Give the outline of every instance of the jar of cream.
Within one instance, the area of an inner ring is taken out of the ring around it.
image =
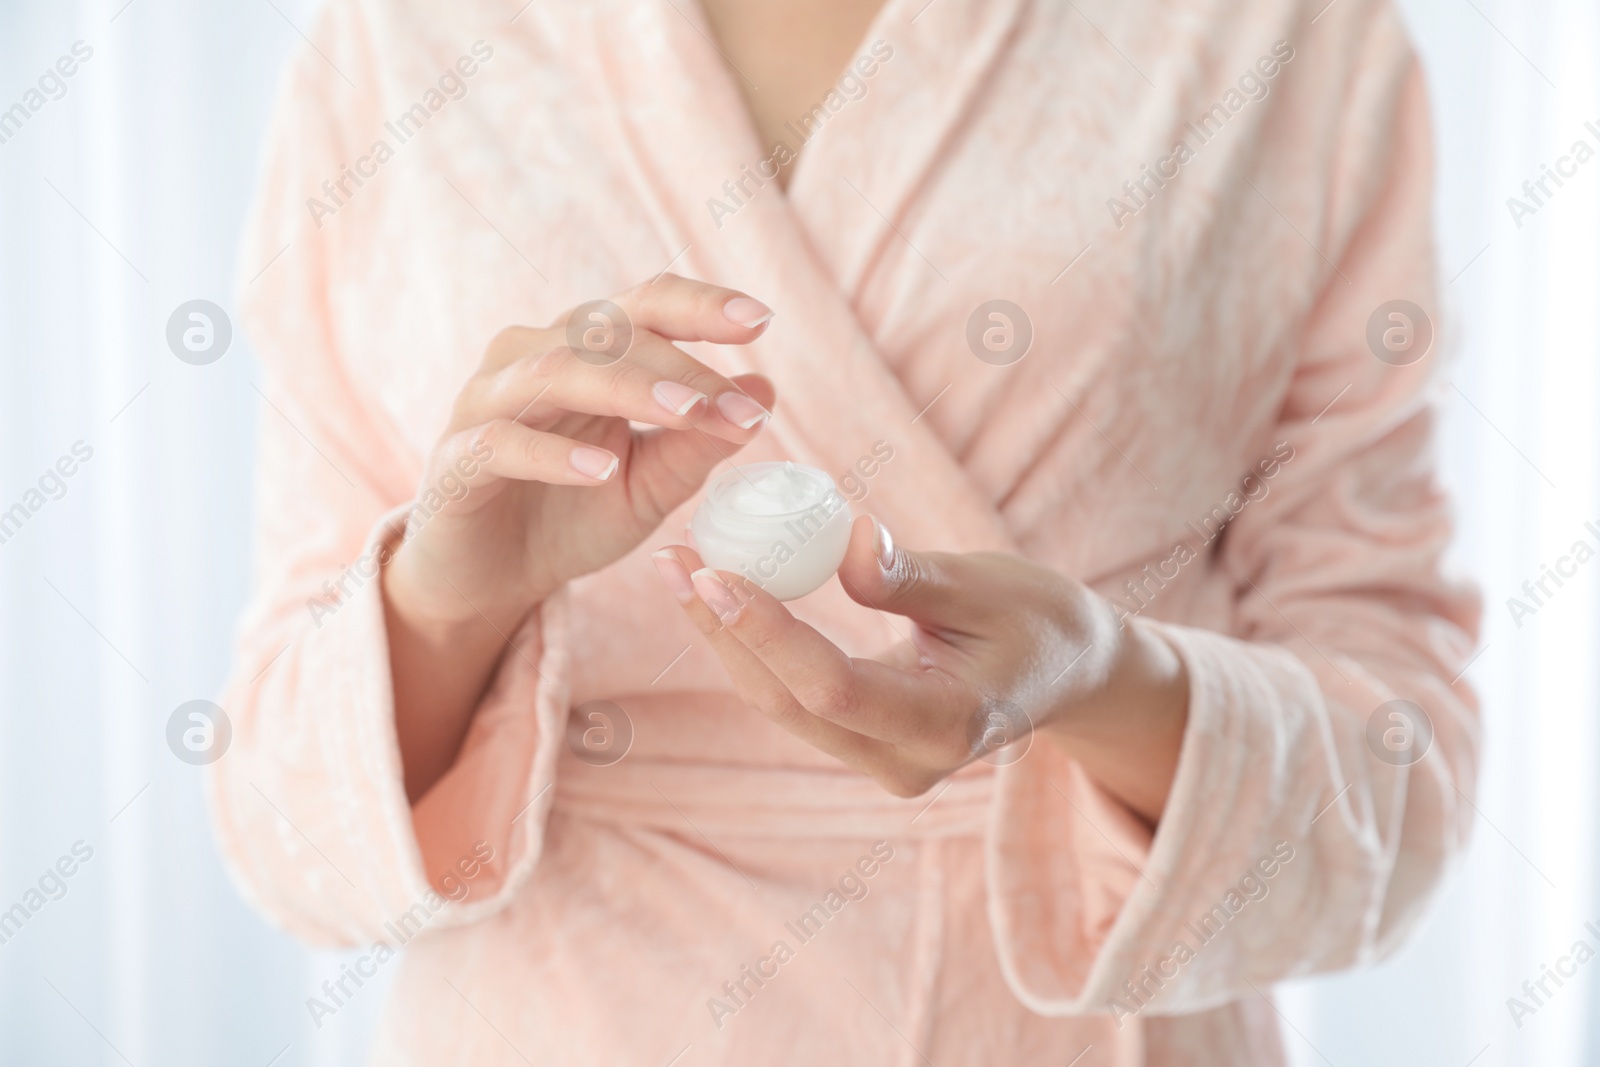
[[[846,553],[852,518],[849,506],[826,471],[782,460],[732,468],[713,481],[690,523],[697,551],[708,567],[743,575],[781,601],[793,600],[819,588],[837,569]]]

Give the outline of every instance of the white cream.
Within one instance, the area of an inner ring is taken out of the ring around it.
[[[714,481],[690,522],[696,549],[707,566],[743,575],[780,600],[793,600],[820,587],[836,571],[846,552],[852,516],[849,507],[826,471],[789,462],[772,462],[732,468]]]

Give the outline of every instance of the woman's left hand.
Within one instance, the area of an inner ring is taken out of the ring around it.
[[[1187,716],[1188,681],[1180,660],[1164,640],[1140,626],[1122,624],[1109,602],[1072,579],[1018,557],[993,553],[919,553],[896,547],[886,529],[868,516],[857,519],[838,578],[858,604],[909,618],[908,639],[880,660],[852,658],[743,576],[706,569],[693,549],[675,545],[654,554],[657,568],[675,596],[713,646],[746,702],[795,735],[868,775],[897,797],[919,796],[964,764],[1040,732],[1060,744],[1102,785],[1152,824],[1158,821],[1170,790]]]

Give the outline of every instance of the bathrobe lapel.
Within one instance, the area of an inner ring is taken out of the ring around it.
[[[961,126],[991,70],[1002,60],[1020,14],[1021,0],[932,0],[888,0],[857,54],[867,53],[880,40],[894,52],[869,82],[864,97],[846,106],[806,147],[790,183],[788,205],[800,228],[811,235],[846,297],[857,291],[886,246],[904,242],[899,221],[916,210],[916,195],[938,164],[954,132]],[[937,267],[918,258],[918,281],[935,293],[942,285]]]
[[[869,82],[866,97],[842,108],[804,148],[787,198],[774,181],[739,198],[731,215],[710,210],[708,201],[736,204],[724,190],[771,153],[758,139],[734,74],[718,52],[700,7],[689,0],[652,0],[630,9],[631,26],[597,59],[620,104],[613,116],[619,162],[667,251],[660,268],[742,288],[775,307],[775,323],[756,345],[719,351],[718,363],[767,374],[777,385],[779,404],[768,433],[785,454],[840,475],[873,453],[875,441],[888,441],[895,456],[871,481],[871,506],[908,545],[954,551],[1009,550],[1014,543],[1002,519],[919,410],[885,362],[852,307],[853,296],[885,242],[899,240],[893,220],[913,201],[917,187],[1008,35],[1018,1],[937,0],[963,27],[965,43],[954,56],[944,32],[911,20],[924,0],[888,0],[865,42],[883,39],[895,49],[893,59]],[[907,280],[937,299],[943,283],[931,266],[915,259],[926,275]],[[938,85],[935,95],[911,101],[915,86]],[[879,151],[893,133],[894,153]]]

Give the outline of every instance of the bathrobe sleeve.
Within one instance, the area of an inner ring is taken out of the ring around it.
[[[1366,342],[1367,320],[1381,303],[1406,298],[1433,312],[1430,137],[1422,76],[1391,13],[1374,22],[1365,65],[1350,84],[1324,249],[1336,263],[1309,317],[1275,437],[1295,449],[1264,497],[1246,506],[1222,538],[1213,564],[1233,592],[1232,634],[1141,618],[1133,623],[1165,636],[1187,665],[1190,715],[1169,802],[1153,834],[1095,785],[1056,746],[1039,742],[1025,758],[1002,770],[987,844],[991,923],[1008,983],[1030,1008],[1046,1014],[1192,1012],[1256,994],[1280,978],[1367,963],[1391,951],[1413,927],[1470,832],[1479,729],[1475,699],[1463,679],[1480,619],[1477,595],[1441,574],[1451,527],[1430,456],[1439,355],[1401,367],[1376,359]],[[1413,762],[1384,746],[1404,740],[1402,723],[1378,709],[1396,699],[1419,705],[1432,729],[1426,752]]]
[[[380,546],[394,547],[417,494],[422,464],[355,381],[345,357],[360,339],[341,336],[335,307],[341,274],[360,268],[359,217],[312,220],[306,199],[355,155],[345,129],[359,126],[369,102],[334,70],[369,71],[353,4],[330,4],[316,35],[324,54],[304,50],[283,85],[259,197],[241,258],[239,307],[265,371],[261,392],[252,600],[240,628],[234,672],[221,703],[232,727],[232,742],[210,770],[210,803],[227,865],[248,900],[293,934],[320,943],[353,943],[383,936],[383,925],[404,915],[440,927],[497,911],[527,878],[540,851],[558,739],[566,715],[562,598],[543,604],[514,636],[453,767],[414,807],[406,800],[398,745],[377,560]]]

